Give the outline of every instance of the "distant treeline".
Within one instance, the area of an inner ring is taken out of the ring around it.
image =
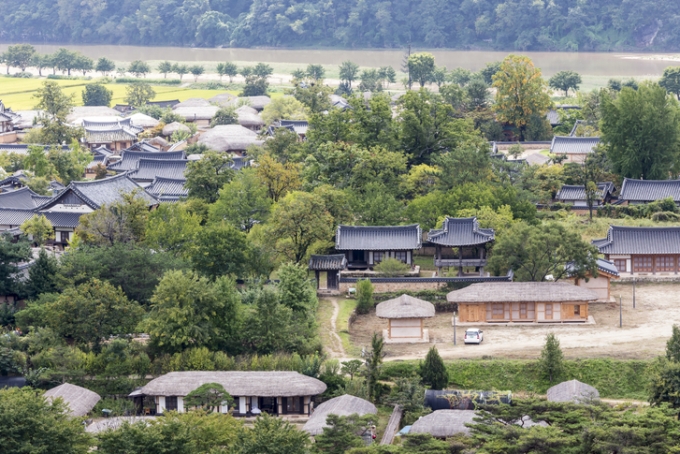
[[[130,44],[140,45],[219,46],[245,47],[254,46],[322,46],[394,48],[408,45],[455,48],[484,48],[510,50],[606,51],[630,49],[680,50],[680,16],[676,0],[607,0],[593,1],[571,0],[536,1],[530,0],[424,0],[420,2],[401,0],[368,2],[364,0],[353,0],[340,2],[275,0],[127,0],[118,2],[67,0],[0,0],[0,40],[9,41]]]

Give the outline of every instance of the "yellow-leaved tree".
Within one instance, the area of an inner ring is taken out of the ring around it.
[[[545,116],[552,103],[548,94],[546,81],[542,77],[540,69],[535,67],[531,59],[525,56],[508,55],[502,63],[499,71],[494,74],[492,78],[493,82],[492,86],[496,89],[496,102],[493,108],[499,121],[513,125],[520,131],[520,140],[524,142],[527,126],[532,118],[541,118]]]

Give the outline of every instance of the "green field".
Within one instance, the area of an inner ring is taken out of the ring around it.
[[[10,107],[14,110],[29,110],[34,108],[36,103],[34,96],[39,87],[44,83],[47,79],[26,79],[7,77],[0,77],[0,98],[6,106]],[[210,98],[226,90],[192,89],[180,86],[157,85],[153,87],[156,92],[155,100],[164,100],[177,99],[181,101],[191,98]],[[82,92],[87,84],[94,83],[97,79],[91,80],[54,80],[62,87],[65,94],[74,96],[75,105],[82,105]],[[112,105],[123,103],[126,93],[126,84],[109,83],[104,85],[113,92]],[[281,90],[275,90],[271,94],[272,98],[284,95]],[[238,96],[238,90],[230,90],[228,92]]]

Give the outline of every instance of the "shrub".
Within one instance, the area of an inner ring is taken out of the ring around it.
[[[111,411],[108,416],[127,416],[134,415],[135,411],[135,406],[132,400],[125,398],[120,399],[104,398],[97,403],[92,411],[92,416],[99,417],[103,415],[102,410],[106,409]]]
[[[32,73],[24,71],[24,72],[15,73],[13,76],[13,77],[18,78],[31,78],[33,77]]]
[[[373,294],[373,286],[370,280],[359,280],[357,283],[357,305],[356,310],[357,314],[364,314],[368,313],[372,309],[374,305]]]
[[[658,222],[672,221],[676,221],[680,220],[680,215],[676,213],[665,211],[661,212],[658,212],[654,213],[651,217],[652,220]]]
[[[115,82],[121,84],[140,84],[144,83],[152,85],[180,85],[181,83],[180,79],[142,79],[134,78],[120,77],[116,78]]]
[[[374,267],[375,271],[384,275],[388,277],[393,277],[402,276],[410,270],[410,266],[395,258],[387,258]]]

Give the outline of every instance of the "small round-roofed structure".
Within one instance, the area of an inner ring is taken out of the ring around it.
[[[470,435],[470,430],[465,424],[472,424],[476,415],[476,411],[472,410],[437,410],[417,420],[412,426],[409,433],[411,434],[420,433],[427,433],[436,438],[447,438],[457,434]]]
[[[599,393],[597,389],[589,385],[574,379],[575,380],[566,381],[552,387],[547,390],[547,400],[553,402],[570,402],[578,404],[587,404],[599,399]]]
[[[429,342],[429,333],[424,327],[424,319],[434,317],[435,313],[435,309],[432,303],[404,294],[399,297],[385,301],[377,305],[376,310],[376,315],[380,318],[388,319],[388,329],[383,332],[384,339],[389,343],[398,343]]]
[[[85,388],[67,383],[65,383],[45,392],[44,396],[49,399],[61,398],[68,407],[70,416],[79,417],[87,415],[95,406],[101,398],[98,394]]]
[[[323,433],[323,428],[328,427],[326,422],[328,415],[348,416],[354,414],[361,416],[368,414],[377,414],[377,407],[370,402],[357,397],[346,394],[327,401],[318,406],[302,429],[313,436]]]

